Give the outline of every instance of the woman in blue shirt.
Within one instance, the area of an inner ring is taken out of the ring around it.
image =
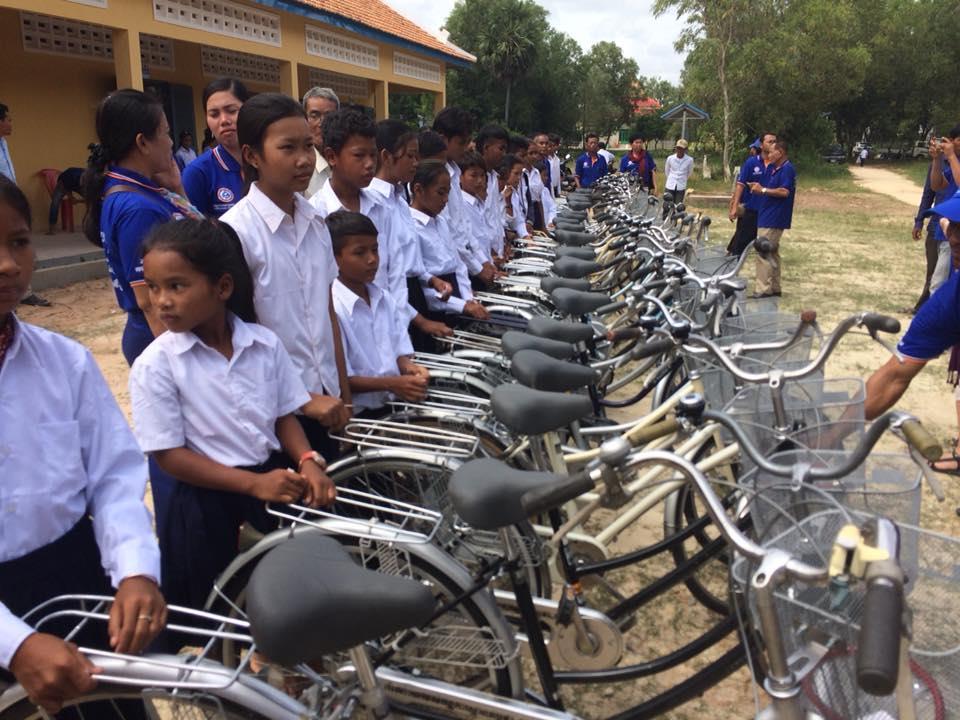
[[[240,109],[249,96],[247,88],[238,80],[230,78],[221,78],[210,83],[203,91],[203,103],[208,128],[218,144],[203,153],[186,168],[183,175],[183,183],[186,193],[192,204],[206,216],[218,218],[233,206],[244,194],[244,184],[241,172],[241,154],[237,131],[237,119]]]

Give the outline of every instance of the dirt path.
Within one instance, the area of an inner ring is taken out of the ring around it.
[[[857,184],[873,192],[885,195],[912,206],[916,206],[923,191],[922,187],[899,174],[892,171],[877,167],[859,167],[852,164],[849,169]]]

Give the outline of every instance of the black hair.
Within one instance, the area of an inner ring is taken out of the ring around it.
[[[459,107],[450,106],[444,108],[438,113],[433,122],[432,129],[447,138],[451,138],[459,136],[468,137],[472,134],[473,126],[473,119],[469,112]]]
[[[530,135],[531,139],[535,141],[536,138],[542,136],[546,137],[549,142],[549,133],[548,133],[544,131],[536,131]]]
[[[370,218],[360,213],[342,209],[328,215],[325,222],[330,233],[334,253],[339,255],[346,245],[347,238],[353,236],[367,236],[378,237],[378,232],[376,226]]]
[[[418,140],[419,154],[423,157],[428,158],[432,158],[446,151],[447,143],[443,136],[438,133],[431,130],[424,130],[419,133]]]
[[[542,171],[546,170],[546,162],[542,159],[533,163],[532,166],[536,171]]]
[[[235,288],[226,303],[227,308],[245,322],[257,323],[254,301],[254,284],[252,276],[243,254],[241,242],[235,230],[229,225],[214,219],[186,219],[172,220],[154,226],[141,245],[141,258],[154,250],[166,250],[178,253],[193,267],[215,284],[223,275],[230,274]]]
[[[598,147],[601,149],[606,149],[606,143],[602,141],[601,141],[599,142],[598,143]]]
[[[761,146],[762,146],[764,138],[769,135],[772,135],[776,141],[778,138],[778,134],[775,132],[767,130],[769,131],[764,131],[760,133],[759,138],[761,142]]]
[[[781,150],[784,154],[788,154],[789,149],[787,141],[783,139],[778,138],[775,143],[775,147]],[[957,133],[960,135],[960,132]]]
[[[486,144],[492,140],[501,140],[508,144],[510,140],[510,136],[507,130],[499,125],[493,124],[489,124],[482,127],[478,132],[475,139],[475,146],[478,152],[482,153]]]
[[[181,142],[187,137],[193,138],[193,133],[189,130],[184,130],[180,132],[179,137],[179,141]]]
[[[960,136],[960,125],[955,125],[947,134],[948,139],[954,139]]]
[[[634,133],[629,136],[629,142],[631,145],[634,141],[638,140],[642,141],[646,141],[644,134],[640,133]]]
[[[237,118],[237,136],[241,148],[248,146],[261,153],[263,140],[270,125],[280,120],[291,117],[306,118],[303,108],[297,101],[286,95],[278,93],[259,93],[243,104]],[[248,164],[244,155],[242,170],[246,194],[251,184],[259,178],[256,168]]]
[[[321,131],[323,139],[324,149],[330,148],[336,153],[340,152],[346,144],[350,137],[357,136],[376,140],[377,130],[375,122],[364,113],[350,107],[344,107],[339,110],[327,114],[321,123]]]
[[[551,143],[559,145],[562,139],[560,135],[555,133],[549,133],[548,138]]]
[[[376,140],[378,153],[384,151],[393,156],[403,152],[407,144],[412,140],[417,139],[417,134],[407,125],[401,121],[393,119],[386,119],[376,123]]]
[[[448,173],[445,163],[438,160],[426,160],[419,164],[411,184],[411,188],[418,185],[425,189],[431,187],[437,180],[442,173]]]
[[[599,137],[598,133],[590,132],[585,135],[584,139],[585,143],[587,141],[591,138],[596,138],[599,142]]]
[[[204,129],[204,134],[202,142],[202,149],[212,146],[215,142],[212,131],[208,127]]]
[[[228,77],[223,77],[210,82],[204,89],[202,95],[202,105],[204,112],[206,112],[208,99],[214,94],[218,92],[228,92],[235,96],[242,104],[251,98],[251,94],[243,82],[237,79]]]
[[[11,180],[4,175],[0,174],[0,203],[4,203],[11,207],[26,223],[28,228],[32,229],[32,217],[31,210],[28,199],[21,189]]]
[[[9,109],[6,104],[0,103],[0,120],[6,119]]]
[[[102,246],[100,222],[107,165],[118,163],[134,149],[139,134],[153,140],[159,130],[164,110],[158,99],[141,91],[132,89],[121,89],[110,94],[98,105],[95,123],[99,144],[88,145],[90,153],[81,182],[82,192],[88,210],[83,223],[84,235],[95,245]]]
[[[505,154],[498,169],[498,174],[502,180],[506,180],[515,165],[522,165],[523,163],[515,154]]]
[[[486,166],[482,157],[477,151],[466,151],[458,163],[461,172],[465,172],[471,168],[479,168],[486,174]]]
[[[526,151],[530,144],[530,139],[521,135],[516,134],[509,137],[508,146],[508,152],[513,153],[519,150]]]

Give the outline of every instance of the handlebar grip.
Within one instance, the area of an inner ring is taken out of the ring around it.
[[[702,226],[708,227],[712,224],[712,220],[710,216],[705,216],[701,221]]]
[[[864,691],[874,696],[887,696],[894,692],[897,684],[900,656],[901,629],[903,606],[903,586],[888,577],[881,576],[872,579],[868,582],[859,637],[856,661],[858,686]]]
[[[817,311],[808,309],[802,311],[800,315],[800,321],[805,324],[812,324],[816,322],[817,316]]]
[[[622,309],[628,306],[628,301],[617,301],[597,308],[594,312],[599,315],[605,315]]]
[[[761,255],[766,255],[772,251],[772,245],[768,239],[764,236],[759,236],[754,242],[754,250]]]
[[[921,454],[925,458],[930,461],[938,460],[942,454],[942,448],[940,444],[920,422],[913,419],[903,421],[900,427],[907,442]]]
[[[636,360],[661,355],[674,347],[674,342],[670,339],[660,339],[648,342],[638,346],[631,351],[631,357]]]
[[[645,332],[642,328],[632,327],[627,328],[621,328],[616,330],[608,331],[605,337],[611,342],[617,342],[623,340],[633,339],[642,336]]]
[[[861,324],[870,330],[876,332],[884,332],[892,334],[899,333],[901,328],[900,322],[895,318],[876,313],[866,313],[861,320]]]

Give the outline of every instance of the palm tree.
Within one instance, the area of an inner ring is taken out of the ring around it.
[[[504,124],[509,126],[509,119],[512,83],[525,75],[534,62],[543,32],[545,14],[542,8],[529,0],[505,0],[490,4],[490,13],[498,16],[497,21],[490,24],[479,40],[477,55],[490,74],[506,84],[505,93]]]

